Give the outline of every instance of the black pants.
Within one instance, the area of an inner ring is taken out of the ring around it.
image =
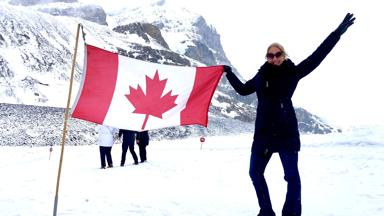
[[[109,147],[99,146],[100,155],[101,163],[101,167],[106,167],[106,161],[107,159],[108,166],[112,167],[113,165],[111,154],[111,151],[112,147]]]
[[[132,142],[123,142],[122,145],[122,150],[121,163],[122,167],[125,163],[126,158],[126,154],[129,147],[129,150],[133,158],[135,164],[139,163],[138,162],[138,158],[135,152],[134,147],[134,140],[133,138]]]
[[[147,160],[146,151],[146,146],[148,145],[144,144],[138,144],[139,148],[139,153],[141,162],[143,162]]]
[[[298,152],[280,152],[279,155],[283,166],[284,172],[284,178],[287,183],[287,188],[286,199],[283,208],[282,212],[282,216],[301,216],[301,183],[298,168]],[[259,216],[275,216],[272,206],[270,198],[267,184],[264,177],[264,172],[267,165],[272,155],[272,153],[263,154],[261,153],[252,152],[251,157],[249,174],[252,180],[257,195],[260,208]]]

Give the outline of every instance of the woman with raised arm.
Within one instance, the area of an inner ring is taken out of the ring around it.
[[[286,199],[282,211],[282,216],[297,216],[301,215],[301,184],[298,167],[298,152],[300,149],[300,139],[297,120],[291,99],[300,79],[306,76],[316,68],[330,52],[339,40],[341,35],[354,23],[355,18],[352,14],[348,13],[336,30],[332,32],[310,56],[297,65],[296,65],[289,59],[283,46],[277,43],[273,43],[267,48],[266,61],[261,67],[255,76],[244,84],[238,79],[229,66],[224,66],[224,70],[227,78],[234,89],[241,95],[248,95],[256,92],[258,101],[257,112],[254,135],[251,154],[249,174],[253,183],[257,196],[260,209],[259,216],[275,216],[272,206],[267,185],[264,176],[265,169],[273,153],[278,153],[284,169],[284,178],[287,183],[287,188]]]

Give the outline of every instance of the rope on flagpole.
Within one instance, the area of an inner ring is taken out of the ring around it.
[[[79,24],[81,28],[82,35],[84,43],[86,43],[85,40],[86,42],[85,38],[85,35],[87,34],[85,34],[83,25]]]
[[[58,196],[59,188],[61,173],[64,151],[65,140],[67,131],[67,123],[69,111],[70,101],[71,97],[73,80],[74,70],[76,62],[77,51],[80,28],[82,26],[79,22],[77,29],[75,46],[73,59],[72,64],[71,75],[70,80],[69,91],[68,95],[67,104],[64,117],[64,124],[62,137],[61,148],[61,152],[59,166],[57,180],[55,197],[54,201],[54,205],[53,216],[56,216],[57,214]],[[84,39],[84,34],[83,37]]]

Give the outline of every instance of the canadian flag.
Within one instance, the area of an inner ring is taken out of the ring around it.
[[[86,58],[81,86],[75,102],[72,108],[71,117],[85,120],[99,124],[107,125],[122,129],[126,129],[138,131],[155,129],[173,126],[197,124],[207,127],[209,104],[223,72],[223,66],[195,67],[172,66],[147,62],[119,55],[90,45],[86,45]]]

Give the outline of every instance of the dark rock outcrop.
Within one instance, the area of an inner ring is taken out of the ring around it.
[[[46,7],[40,6],[38,10],[42,12],[50,14],[54,16],[61,16],[76,17],[96,23],[100,24],[101,25],[107,25],[106,16],[107,18],[107,16],[103,8],[99,6],[95,5],[82,5],[78,4],[80,5],[69,5],[66,7],[56,7],[48,6]]]
[[[167,49],[169,49],[169,47],[162,35],[160,30],[155,26],[151,24],[147,23],[131,23],[131,24],[114,27],[113,30],[114,31],[124,34],[136,34],[140,37],[143,38],[147,43],[151,42],[149,37],[153,38],[156,42],[162,46]]]

